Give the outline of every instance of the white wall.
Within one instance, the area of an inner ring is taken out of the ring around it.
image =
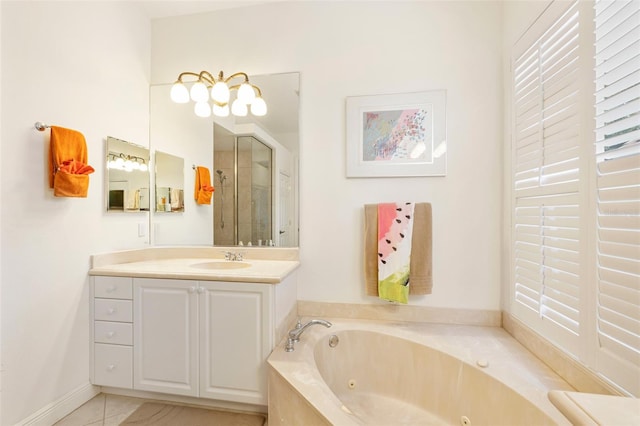
[[[301,71],[300,227],[301,267],[299,274],[299,299],[355,303],[383,303],[363,294],[363,204],[407,200],[432,202],[434,218],[434,294],[412,299],[411,304],[453,308],[500,309],[500,278],[502,142],[502,73],[501,62],[502,6],[500,2],[393,2],[285,2],[154,21],[152,28],[152,83],[170,83],[183,71],[203,70],[261,74]],[[345,97],[351,96],[410,92],[447,89],[448,175],[442,178],[345,179]]]
[[[89,254],[145,246],[145,238],[138,238],[137,223],[147,223],[147,213],[104,213],[104,146],[107,134],[148,147],[148,103],[150,28],[148,19],[139,13],[137,7],[125,2],[51,2],[1,1],[1,87],[0,174],[1,226],[1,334],[2,384],[0,425],[15,424],[71,391],[89,382],[89,331],[88,282]],[[91,175],[88,197],[84,199],[54,198],[48,186],[46,172],[49,131],[39,132],[32,127],[36,121],[77,129],[86,136],[90,163],[97,171]]]

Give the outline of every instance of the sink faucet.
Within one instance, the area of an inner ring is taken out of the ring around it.
[[[243,253],[237,252],[227,251],[223,251],[224,257],[225,260],[234,261],[242,261],[243,259]]]
[[[289,331],[288,336],[287,343],[285,349],[286,352],[290,352],[294,350],[294,343],[299,341],[301,334],[308,328],[313,325],[322,325],[328,328],[333,325],[328,321],[320,319],[314,319],[303,325],[299,319],[295,328]]]

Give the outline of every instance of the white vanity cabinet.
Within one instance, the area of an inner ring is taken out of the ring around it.
[[[159,398],[224,407],[247,405],[249,410],[267,406],[267,360],[278,339],[282,339],[293,325],[297,311],[297,249],[256,248],[252,253],[252,258],[235,267],[220,257],[220,247],[192,248],[155,248],[109,253],[92,256],[90,274],[91,320],[91,383],[110,388],[116,393],[123,388],[125,394],[147,398],[162,394]],[[213,268],[205,267],[209,262]]]
[[[172,279],[134,278],[133,283],[133,313],[134,335],[133,352],[134,362],[133,389],[144,390],[261,405],[266,405],[266,360],[274,345],[273,285],[217,281],[197,281]]]

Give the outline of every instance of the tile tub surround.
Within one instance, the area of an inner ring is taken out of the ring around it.
[[[358,397],[351,401],[347,383],[351,377],[355,379],[355,393],[359,390],[358,383],[362,383],[361,395],[365,395],[394,374],[375,375],[378,371],[388,372],[399,359],[420,366],[420,377],[429,379],[406,383],[412,378],[399,380],[394,386],[391,380],[382,386],[388,396],[401,395],[407,390],[416,395],[429,395],[435,400],[442,398],[436,414],[449,423],[456,424],[466,414],[473,424],[491,424],[490,419],[512,419],[511,424],[570,424],[549,400],[546,394],[551,390],[574,391],[572,387],[523,347],[501,328],[495,327],[353,320],[336,320],[325,318],[333,322],[332,328],[310,327],[296,344],[294,352],[284,352],[284,341],[273,352],[269,359],[270,425],[287,424],[292,418],[299,424],[358,424],[364,421],[348,413],[352,402],[357,410]],[[336,377],[346,360],[336,361],[336,365],[322,366],[331,350],[326,346],[332,333],[342,338],[336,349],[343,345],[359,358],[343,376]],[[458,408],[448,403],[457,392],[467,393]],[[383,358],[395,361],[390,365],[375,365],[379,350],[386,352]],[[429,369],[429,360],[420,359],[426,352],[439,359],[433,363],[434,370]],[[347,340],[354,336],[358,339],[355,346],[349,346]],[[377,393],[367,406],[378,404]],[[460,390],[453,387],[459,383],[465,383]],[[340,400],[329,384],[341,394]],[[488,367],[482,368],[477,365],[487,363]],[[286,405],[295,404],[295,411]]]
[[[90,275],[113,276],[123,276],[153,278],[191,279],[198,280],[233,281],[277,284],[299,267],[298,254],[298,248],[220,247],[162,247],[100,254],[91,256],[91,264]],[[224,251],[240,252],[244,254],[244,262],[251,264],[249,268],[233,269],[203,269],[194,267],[195,264],[204,262],[208,260],[224,260]]]

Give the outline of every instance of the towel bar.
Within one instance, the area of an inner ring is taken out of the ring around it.
[[[36,122],[34,125],[35,129],[36,129],[39,131],[43,131],[47,128],[51,128],[49,127],[51,126],[44,123],[40,122]]]

